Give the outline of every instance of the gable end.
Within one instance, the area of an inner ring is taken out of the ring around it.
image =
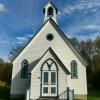
[[[59,27],[54,21],[51,17],[42,25],[42,26],[31,39],[25,46],[21,51],[15,58],[11,63],[13,63],[20,54],[28,45],[34,38],[44,26],[48,21],[53,25],[56,30],[62,38],[64,41],[71,49],[81,62],[86,66],[89,64],[87,62],[84,58],[78,51],[74,46],[72,43],[66,36]]]

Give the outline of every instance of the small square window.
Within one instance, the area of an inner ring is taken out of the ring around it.
[[[56,87],[52,87],[51,90],[52,95],[53,94],[56,93]]]
[[[43,93],[48,93],[48,87],[44,87],[43,89]]]
[[[48,72],[44,72],[44,84],[48,84]]]
[[[55,72],[51,72],[51,83],[54,84],[56,83],[56,73]]]

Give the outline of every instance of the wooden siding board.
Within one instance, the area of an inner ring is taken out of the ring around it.
[[[36,36],[23,51],[16,59],[13,63],[13,69],[12,80],[12,84],[13,84],[15,84],[20,81],[20,77],[21,63],[24,60],[22,59],[26,59],[30,62],[28,63],[31,63],[36,60],[40,58],[50,46],[54,51],[55,51],[57,56],[59,57],[61,61],[66,67],[70,72],[70,63],[72,60],[76,60],[79,65],[79,67],[82,69],[79,69],[79,73],[83,74],[81,75],[80,75],[79,79],[73,84],[73,88],[76,83],[77,85],[77,86],[80,84],[77,84],[78,83],[83,84],[84,89],[85,88],[87,87],[86,80],[86,68],[80,61],[77,57],[72,51],[70,47],[69,49],[69,45],[68,47],[64,41],[63,41],[61,37],[49,21],[47,23]],[[47,32],[52,33],[53,33],[54,37],[54,40],[50,42],[51,41],[47,41],[45,37],[47,36],[45,35],[49,33]],[[11,91],[16,88],[20,86],[20,84],[24,84],[24,83],[27,84],[27,79],[26,81],[22,81],[14,87],[13,85],[11,87]],[[20,88],[20,90],[17,90],[11,93],[15,94],[19,92],[17,91],[24,91],[25,88],[27,88],[23,85],[23,89]],[[72,83],[70,82],[74,82],[74,79],[73,81],[69,77],[67,85],[72,86],[70,84]],[[81,89],[82,92],[86,93],[86,90],[83,90]],[[84,84],[83,83],[82,79],[84,80]],[[83,72],[81,71],[84,70]],[[75,90],[76,92],[76,87]]]
[[[32,74],[31,81],[32,79],[31,84],[31,99],[34,99],[39,98],[40,94],[41,93],[37,92],[40,91],[40,82],[38,85],[38,83],[40,80],[36,78],[39,77],[41,73],[40,69],[43,62],[50,57],[51,58],[56,62],[59,68],[58,74],[58,78],[59,82],[58,80],[58,86],[59,90],[58,93],[60,93],[66,89],[67,83],[67,76],[65,72],[63,71],[61,67],[52,55],[51,55],[48,51],[46,55],[45,53],[45,55],[40,61],[34,69],[33,68]],[[63,76],[63,81],[62,79]],[[37,90],[38,90],[38,91],[34,91]]]

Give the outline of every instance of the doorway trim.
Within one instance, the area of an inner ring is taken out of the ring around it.
[[[59,71],[57,63],[53,60],[54,59],[49,58],[45,60],[42,65],[40,71],[41,71],[41,75],[40,88],[40,97],[46,97],[42,95],[43,89],[42,90],[43,80],[43,73],[46,72],[50,72],[48,73],[54,72],[52,71],[56,72],[56,86],[57,90],[56,88],[57,92],[56,90],[57,94],[56,92],[57,95],[55,96],[49,95],[51,96],[47,95],[49,98],[50,96],[53,97],[57,97],[58,95],[58,69]],[[48,65],[48,69],[44,70],[43,68],[45,63],[46,64]],[[52,64],[54,64],[56,68],[56,70],[52,70]],[[48,64],[48,61],[51,61],[51,65]],[[51,75],[52,74],[50,74],[50,75]]]

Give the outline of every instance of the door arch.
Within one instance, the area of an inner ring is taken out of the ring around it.
[[[56,96],[54,97],[58,96],[58,67],[56,63],[53,59],[49,58],[50,59],[45,60],[42,65],[41,68],[41,96]]]

